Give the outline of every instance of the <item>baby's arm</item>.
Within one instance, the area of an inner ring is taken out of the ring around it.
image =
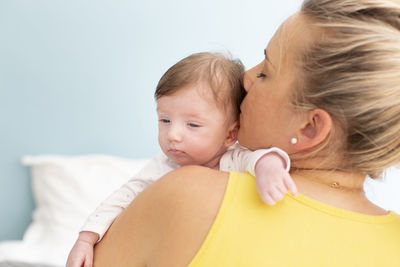
[[[109,227],[117,216],[129,205],[136,196],[151,184],[155,180],[151,179],[144,179],[140,177],[136,176],[132,178],[125,184],[112,194],[99,205],[96,209],[87,219],[81,229],[81,231],[93,232],[98,234],[99,238],[96,242],[100,241]]]
[[[253,152],[236,144],[229,149],[223,156],[220,161],[220,170],[230,171],[234,170],[239,171],[247,171],[256,177],[256,183],[257,189],[263,201],[268,204],[271,205],[282,199],[285,193],[290,190],[294,196],[297,194],[297,190],[296,186],[288,172],[290,168],[290,160],[287,153],[277,148],[264,149],[253,151]]]
[[[288,171],[289,161],[285,161],[281,154],[274,151],[265,154],[257,160],[255,167],[256,186],[260,196],[266,204],[273,205],[277,202],[281,200],[289,190],[293,195],[297,195],[297,188]]]
[[[136,196],[151,184],[165,174],[178,166],[169,161],[167,157],[163,154],[159,154],[140,171],[136,176],[132,178],[118,190],[113,193],[97,207],[95,211],[89,216],[81,230],[79,236],[70,253],[67,262],[67,267],[80,267],[84,262],[84,266],[91,266],[93,259],[93,247],[103,236],[117,216],[129,205]]]
[[[93,249],[95,244],[99,238],[99,234],[93,232],[85,231],[81,231],[78,238],[70,252],[68,258],[66,265],[67,267],[71,267],[92,266],[93,264]]]
[[[148,183],[141,179],[137,179],[135,177],[131,179],[119,189],[113,193],[96,208],[96,209],[87,219],[79,234],[78,238],[69,254],[66,267],[71,267],[92,266],[93,260],[93,250],[94,246],[103,236],[116,217],[126,208],[136,195],[145,189],[149,183]]]

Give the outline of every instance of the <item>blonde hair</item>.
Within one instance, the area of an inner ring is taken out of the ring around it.
[[[197,83],[206,83],[212,91],[214,98],[222,107],[234,121],[238,120],[240,109],[240,105],[245,95],[245,91],[243,87],[242,82],[244,71],[244,67],[240,60],[236,59],[231,59],[229,56],[217,53],[210,53],[205,52],[193,54],[181,60],[168,69],[166,73],[161,78],[157,86],[155,93],[155,99],[173,94]]]
[[[373,178],[379,177],[385,168],[399,163],[400,159],[400,2],[396,0],[305,0],[300,11],[321,33],[320,37],[304,52],[302,63],[303,76],[302,87],[296,95],[294,101],[297,108],[304,109],[321,108],[328,112],[344,134],[344,150],[341,165],[338,169],[362,172]]]

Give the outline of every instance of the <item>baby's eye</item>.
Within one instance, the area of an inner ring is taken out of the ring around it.
[[[188,126],[195,128],[199,127],[201,126],[195,123],[188,123]]]
[[[168,119],[160,119],[159,122],[164,123],[170,123],[170,120]]]
[[[258,73],[256,77],[258,78],[262,78],[266,77],[266,74],[265,74],[261,72],[259,73]]]

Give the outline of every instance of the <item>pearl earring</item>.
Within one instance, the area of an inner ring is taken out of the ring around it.
[[[295,144],[296,144],[298,140],[296,139],[298,138],[291,138],[290,143],[294,145]]]

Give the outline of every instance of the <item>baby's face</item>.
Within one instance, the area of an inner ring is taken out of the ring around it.
[[[200,165],[212,168],[218,163],[221,156],[226,151],[227,147],[233,144],[236,139],[236,134],[234,133],[233,142],[230,137],[230,129],[235,129],[236,123],[229,123],[222,108],[217,106],[216,102],[212,95],[211,90],[203,87],[204,85],[198,85],[192,86],[187,89],[183,89],[172,95],[160,97],[157,101],[157,111],[159,122],[159,134],[158,138],[160,146],[164,153],[172,160],[179,165]]]

